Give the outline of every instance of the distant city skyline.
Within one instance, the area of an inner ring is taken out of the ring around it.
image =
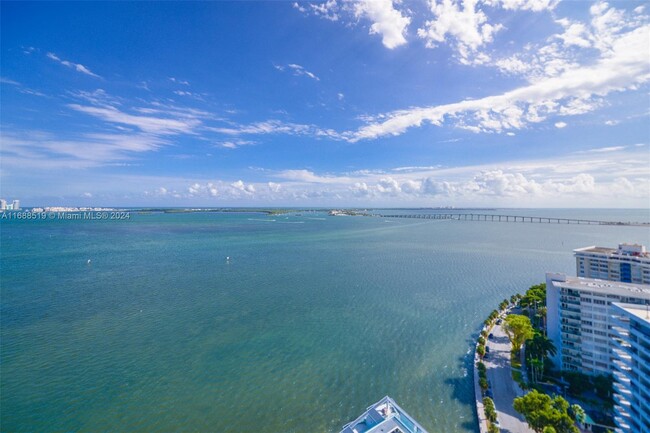
[[[93,3],[1,2],[0,180],[2,197],[20,197],[22,206],[163,206],[494,207],[648,207],[650,196],[650,142],[648,94],[650,77],[650,7],[642,1],[584,2],[549,0],[494,0],[426,2],[381,0],[327,2],[125,2]]]

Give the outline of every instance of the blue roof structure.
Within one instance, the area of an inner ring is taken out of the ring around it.
[[[427,431],[423,428],[388,396],[386,396],[376,403],[370,406],[360,417],[344,426],[340,433],[427,433]]]

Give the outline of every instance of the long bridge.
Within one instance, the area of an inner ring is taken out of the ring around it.
[[[650,223],[632,222],[621,222],[583,219],[530,216],[471,213],[432,213],[430,214],[373,214],[376,216],[386,218],[401,218],[418,219],[441,220],[476,221],[509,222],[534,223],[563,224],[603,225],[650,227]]]

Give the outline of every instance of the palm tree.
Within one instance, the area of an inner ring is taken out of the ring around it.
[[[545,333],[546,327],[546,322],[547,308],[546,306],[542,306],[537,309],[537,313],[536,315],[539,319],[538,325],[541,330]]]
[[[526,353],[532,372],[533,381],[536,382],[543,377],[543,373],[544,361],[549,355],[553,356],[558,352],[552,341],[548,338],[540,333],[536,333],[532,338],[526,342]]]

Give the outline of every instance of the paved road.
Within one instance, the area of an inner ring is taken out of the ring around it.
[[[528,426],[521,415],[514,410],[513,405],[514,398],[524,394],[516,382],[512,379],[511,372],[510,354],[511,344],[507,336],[500,325],[496,325],[492,330],[493,338],[486,341],[490,351],[488,358],[484,362],[487,368],[487,374],[494,397],[495,406],[497,411],[502,433],[535,433]]]

